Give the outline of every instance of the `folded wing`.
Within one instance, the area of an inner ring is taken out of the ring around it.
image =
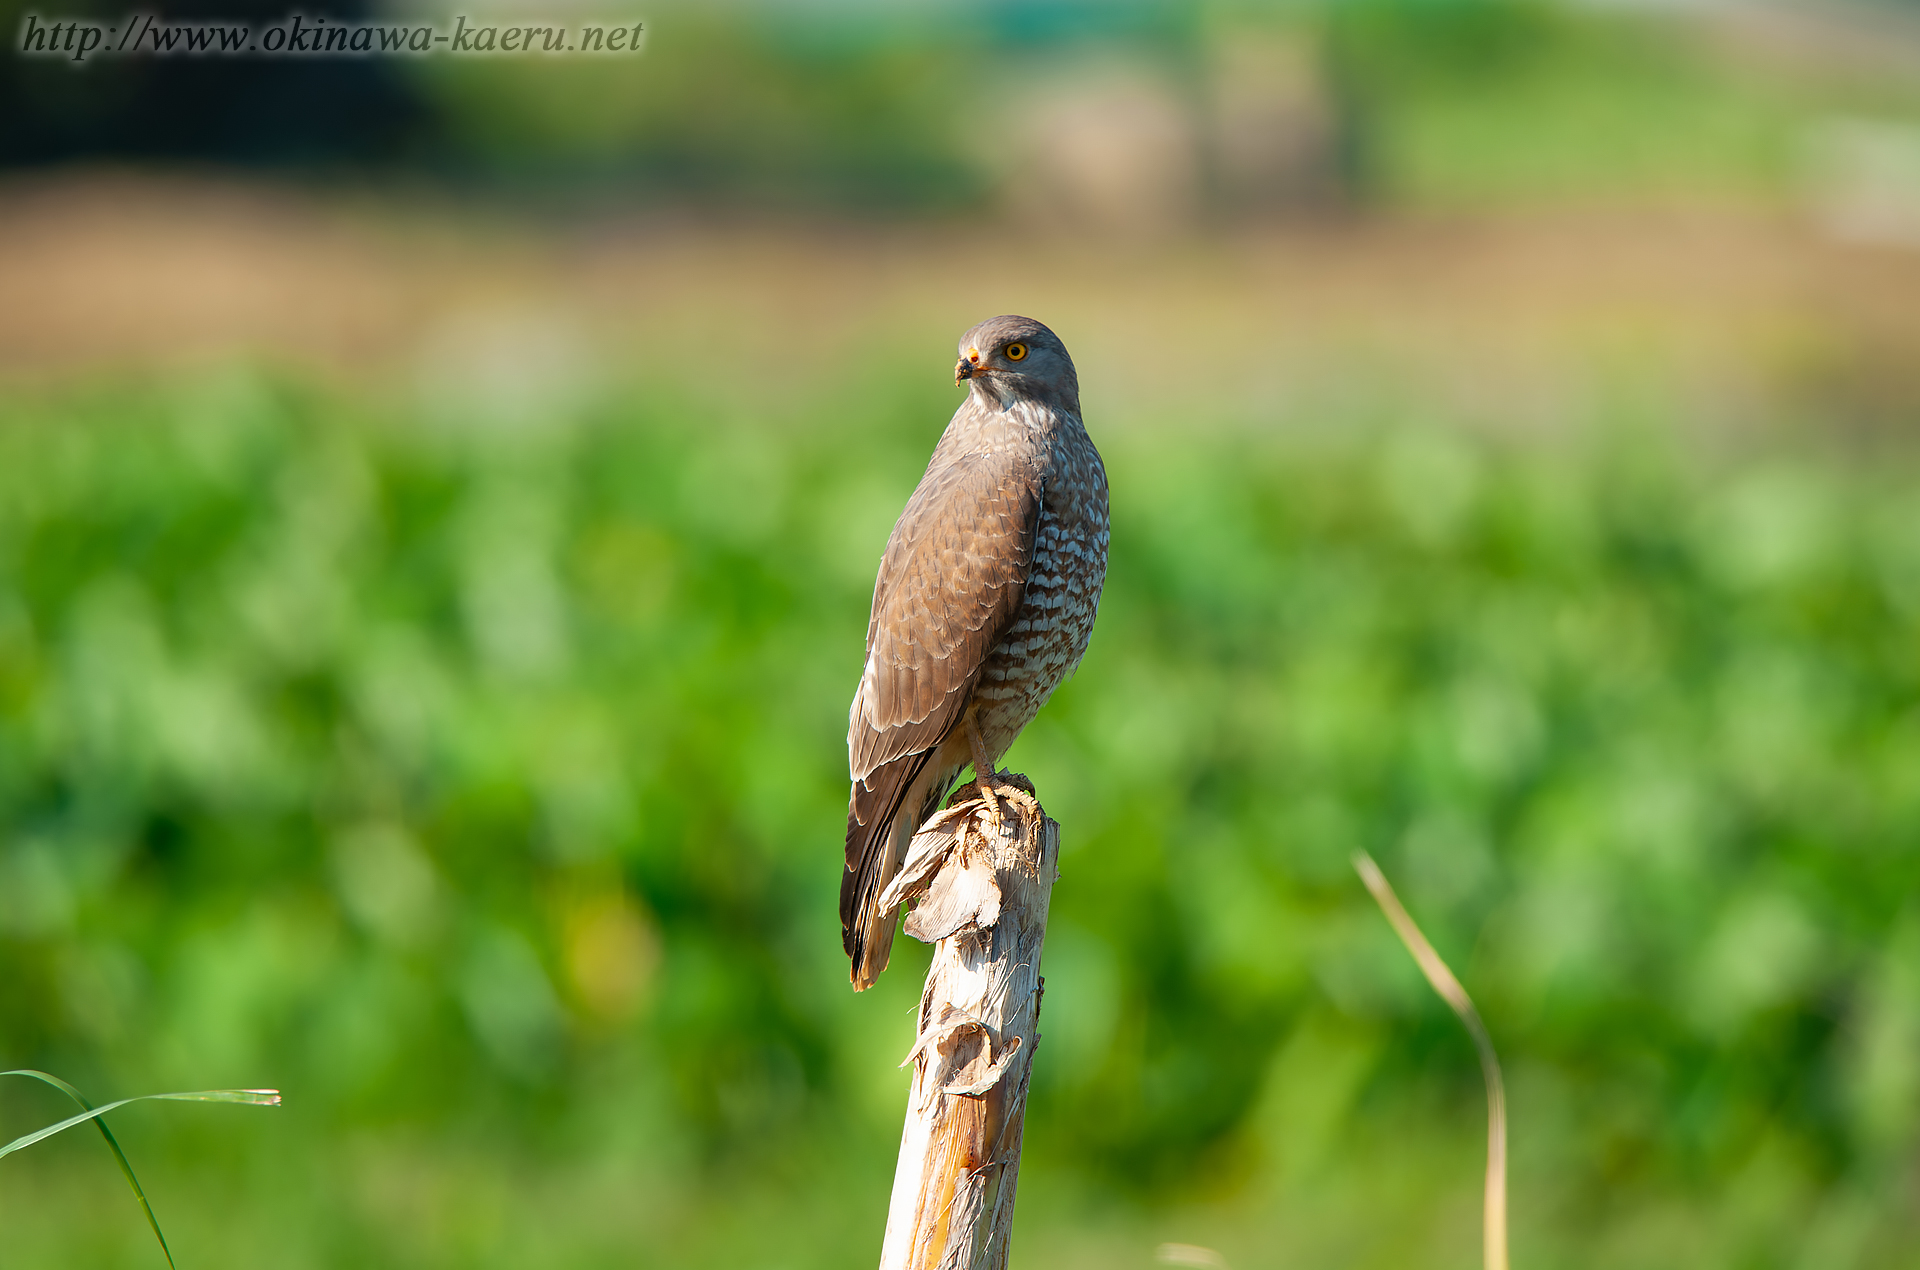
[[[1019,606],[1031,561],[1042,491],[1037,472],[1003,454],[967,455],[924,478],[895,526],[882,559],[868,629],[866,666],[850,711],[849,748],[851,775],[857,782],[892,760],[935,747],[959,721],[988,655],[1001,641]]]
[[[854,962],[855,983],[864,986],[885,962],[894,915],[878,911],[878,896],[897,871],[904,842],[890,842],[892,825],[935,749],[961,722],[983,666],[1014,620],[1028,575],[1042,498],[1041,481],[1032,468],[1004,454],[968,455],[927,474],[910,500],[889,539],[877,579],[868,632],[866,665],[849,713],[849,755],[852,780],[841,903],[844,943]]]

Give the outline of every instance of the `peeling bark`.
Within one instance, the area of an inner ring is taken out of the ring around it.
[[[1052,884],[1057,876],[1058,824],[1046,817],[1025,777],[1002,773],[995,776],[999,807],[991,809],[970,784],[914,837],[901,871],[881,899],[887,908],[918,899],[904,926],[908,935],[936,945],[920,1005],[917,1038],[902,1065],[913,1073],[880,1270],[1004,1270],[1007,1260],[1028,1089],[1043,987],[1039,969]]]

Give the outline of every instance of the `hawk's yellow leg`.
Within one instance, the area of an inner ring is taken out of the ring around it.
[[[980,793],[996,836],[1001,832],[1002,816],[996,788],[996,774],[977,724],[975,713],[970,709],[965,716],[965,723],[975,774],[975,783]]]

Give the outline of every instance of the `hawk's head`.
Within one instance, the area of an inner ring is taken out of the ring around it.
[[[1030,318],[1005,314],[980,323],[961,336],[955,384],[967,381],[1003,406],[1023,397],[1063,406],[1079,411],[1077,376],[1072,360],[1059,338],[1045,325]]]

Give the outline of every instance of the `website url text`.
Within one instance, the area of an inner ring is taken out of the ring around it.
[[[66,59],[78,63],[102,57],[367,56],[636,54],[643,48],[644,22],[587,22],[572,26],[543,22],[474,22],[464,15],[454,15],[452,27],[421,23],[352,22],[298,13],[268,24],[233,21],[168,21],[147,13],[131,14],[117,22],[45,16],[30,12],[21,21],[17,49],[22,56]]]

